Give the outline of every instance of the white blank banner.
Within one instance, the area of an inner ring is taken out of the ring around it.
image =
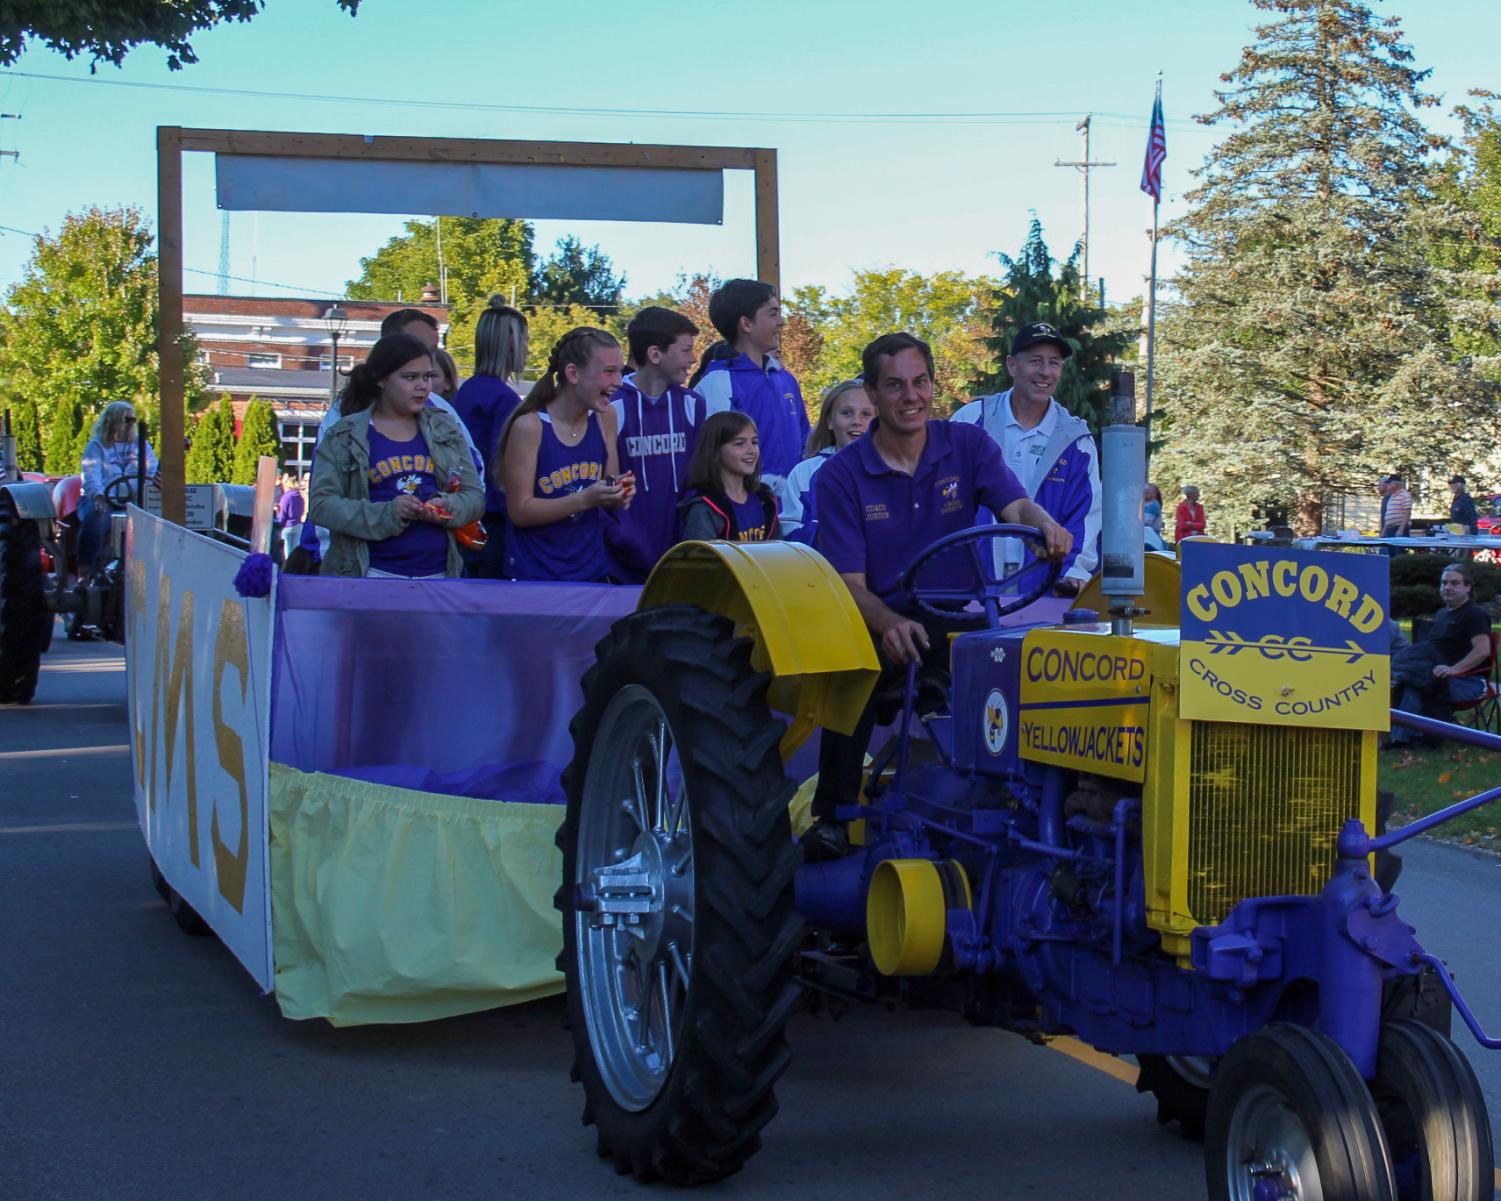
[[[218,208],[230,210],[407,214],[548,219],[647,221],[705,224],[723,224],[723,173],[718,170],[687,170],[640,167],[593,167],[331,159],[234,155],[216,154]]]

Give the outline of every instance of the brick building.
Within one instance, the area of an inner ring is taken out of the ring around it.
[[[318,425],[326,411],[334,382],[331,376],[333,341],[329,311],[337,306],[345,315],[338,338],[338,368],[342,374],[364,358],[379,336],[381,320],[401,308],[420,308],[438,320],[441,336],[446,336],[448,310],[436,300],[436,288],[424,290],[421,302],[411,303],[184,294],[184,326],[197,342],[199,362],[209,369],[209,392],[230,396],[238,421],[253,396],[273,404],[287,467],[299,474],[307,472]]]

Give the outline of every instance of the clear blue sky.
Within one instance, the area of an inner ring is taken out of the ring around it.
[[[0,147],[20,150],[20,160],[0,159],[0,225],[28,231],[56,228],[66,212],[93,205],[137,204],[155,221],[155,128],[158,124],[388,134],[770,146],[779,150],[783,286],[820,283],[841,291],[855,269],[893,264],[918,270],[993,271],[995,249],[1015,253],[1035,211],[1055,252],[1067,250],[1081,230],[1078,172],[1053,165],[1081,156],[1075,123],[1086,111],[1096,113],[1093,156],[1120,164],[1093,172],[1091,275],[1103,275],[1113,299],[1139,294],[1148,265],[1150,201],[1138,188],[1155,72],[1163,70],[1169,156],[1166,165],[1165,221],[1217,138],[1190,118],[1211,108],[1218,74],[1233,67],[1259,14],[1242,0],[1148,5],[1079,0],[1069,6],[1018,4],[1014,0],[766,0],[689,6],[646,28],[633,15],[639,7],[579,0],[563,5],[451,0],[423,5],[367,0],[353,20],[333,0],[269,0],[264,14],[248,25],[228,25],[194,39],[200,62],[174,74],[154,46],[134,50],[121,70],[102,64],[95,80],[75,83],[23,77],[39,74],[89,80],[88,65],[35,48],[0,83],[0,110],[23,116],[0,124]],[[374,216],[235,214],[232,219],[232,274],[336,294],[400,219]],[[538,248],[545,251],[563,232],[600,243],[639,294],[669,285],[680,271],[754,272],[749,173],[728,176],[724,227],[538,223]],[[1495,0],[1376,4],[1377,13],[1399,17],[1443,110],[1428,110],[1427,121],[1451,133],[1448,109],[1473,86],[1500,87],[1494,49],[1501,42],[1501,4]],[[919,124],[863,120],[696,118],[485,111],[442,104],[574,106],[780,114],[1027,113],[1056,115]],[[188,290],[215,291],[220,225],[208,155],[187,156],[185,210]],[[232,95],[166,89],[186,86],[401,100],[420,97],[427,107]],[[29,252],[29,239],[0,230],[0,287],[16,279]],[[164,90],[111,86],[109,81],[164,85]]]

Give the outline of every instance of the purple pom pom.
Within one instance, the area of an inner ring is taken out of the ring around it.
[[[241,596],[249,598],[262,598],[268,596],[271,589],[274,571],[273,562],[269,554],[257,553],[248,556],[241,565],[234,580],[234,587]]]

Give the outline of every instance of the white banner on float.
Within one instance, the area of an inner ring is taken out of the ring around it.
[[[219,154],[215,154],[217,207],[229,210],[404,214],[438,214],[466,217],[640,221],[721,225],[723,221],[723,171],[716,169],[686,169],[643,166],[576,166],[557,164],[496,164],[416,161],[356,160]]]
[[[149,850],[169,884],[196,910],[266,991],[274,985],[269,902],[267,774],[273,598],[249,599],[239,596],[232,583],[245,553],[131,507],[127,558],[126,657],[135,804]]]

